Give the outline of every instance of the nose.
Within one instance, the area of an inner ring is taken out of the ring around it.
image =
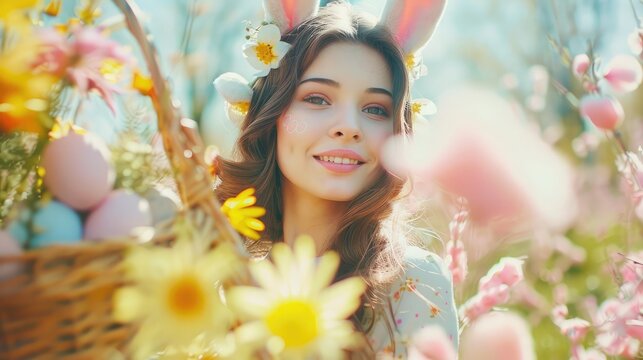
[[[359,124],[359,113],[352,109],[345,108],[340,111],[338,111],[336,115],[337,119],[333,124],[329,130],[329,135],[330,137],[346,141],[351,140],[358,142],[362,140],[362,133]]]

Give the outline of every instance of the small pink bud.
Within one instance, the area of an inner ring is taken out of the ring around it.
[[[572,64],[572,70],[574,75],[578,78],[582,78],[589,68],[590,62],[588,55],[584,54],[579,54],[574,57]]]
[[[601,95],[593,94],[582,97],[579,108],[581,115],[589,120],[597,127],[604,130],[614,130],[622,121],[624,117],[624,111],[622,105],[613,98]]]
[[[629,55],[616,55],[607,65],[603,77],[615,92],[622,93],[630,92],[638,88],[643,79],[643,69],[638,59]]]

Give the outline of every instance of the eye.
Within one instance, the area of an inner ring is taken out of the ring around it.
[[[328,101],[322,97],[317,95],[310,95],[302,99],[306,102],[317,105],[330,105]]]
[[[366,108],[363,110],[367,113],[375,115],[384,117],[388,117],[389,115],[387,111],[384,107],[380,106],[370,106]]]

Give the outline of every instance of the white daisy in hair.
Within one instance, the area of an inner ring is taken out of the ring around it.
[[[244,57],[249,61],[250,65],[260,71],[254,76],[261,77],[266,76],[270,70],[278,68],[280,62],[283,57],[290,48],[290,44],[280,41],[281,37],[280,31],[277,25],[273,24],[267,24],[261,26],[256,33],[256,37],[251,37],[248,42],[243,47]]]

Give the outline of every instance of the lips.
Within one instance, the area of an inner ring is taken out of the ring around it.
[[[343,149],[337,149],[339,150],[334,150],[323,152],[313,156],[318,163],[328,170],[335,173],[349,173],[356,170],[366,162],[363,157],[354,151]]]

